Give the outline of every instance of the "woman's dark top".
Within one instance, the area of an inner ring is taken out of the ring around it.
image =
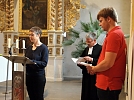
[[[26,64],[26,74],[29,75],[36,76],[40,75],[44,75],[45,73],[45,69],[43,69],[47,66],[48,60],[48,56],[49,52],[48,54],[48,49],[46,45],[42,44],[39,46],[34,50],[32,50],[32,45],[27,48],[25,54],[25,56],[29,58],[31,60],[37,64]]]

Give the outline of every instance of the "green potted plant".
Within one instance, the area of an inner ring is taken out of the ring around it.
[[[69,37],[68,35],[69,38],[65,40],[64,40],[62,44],[63,44],[63,48],[64,46],[68,46],[74,44],[75,44],[76,50],[71,52],[71,56],[74,58],[78,58],[82,53],[86,46],[86,44],[83,38],[80,37],[80,34],[82,34],[82,32],[88,33],[89,32],[93,32],[97,34],[97,37],[99,37],[101,33],[105,33],[104,32],[99,25],[99,24],[98,20],[93,21],[92,18],[91,13],[89,13],[90,15],[90,22],[86,23],[82,22],[83,21],[80,22],[81,26],[81,32],[76,30],[73,28],[69,30],[69,35],[68,33]],[[76,42],[77,40],[77,44]]]

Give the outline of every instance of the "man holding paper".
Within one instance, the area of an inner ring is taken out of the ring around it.
[[[125,40],[124,35],[120,26],[119,27],[117,23],[118,21],[118,16],[116,10],[112,7],[108,7],[106,8],[102,8],[104,9],[100,10],[97,16],[98,21],[99,19],[99,25],[104,29],[102,30],[107,31],[107,35],[103,44],[102,51],[99,58],[98,63],[95,67],[94,65],[92,66],[88,65],[87,68],[88,72],[91,74],[97,73],[96,83],[98,98],[99,96],[99,100],[119,100],[119,95],[121,91],[122,87],[122,86],[124,83],[125,78],[126,62],[126,52],[127,48]]]
[[[87,70],[86,67],[87,66],[82,65],[81,62],[77,62],[79,63],[77,64],[82,70],[83,77],[82,80],[82,87],[81,96],[81,100],[99,100],[97,96],[97,90],[95,86],[96,80],[96,75],[90,75]],[[81,56],[82,57],[85,59],[85,63],[87,63],[94,66],[96,65],[101,51],[101,47],[102,49],[101,45],[99,45],[96,41],[97,37],[95,33],[88,33],[86,36],[86,44],[88,45],[83,52]]]

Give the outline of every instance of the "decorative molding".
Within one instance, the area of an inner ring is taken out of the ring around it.
[[[48,45],[52,46],[55,45],[55,33],[49,33],[48,36]]]
[[[81,8],[85,8],[87,6],[85,6],[80,3],[82,1],[80,0],[64,0],[64,6],[65,4],[64,9],[64,18],[65,16],[64,21],[64,31],[68,31],[69,29],[74,27],[76,24],[76,23],[80,16],[80,10]]]
[[[61,44],[62,40],[61,42],[61,35],[57,35],[56,42],[56,44]]]
[[[63,51],[62,47],[56,47],[56,56],[61,56],[62,54],[62,49]]]
[[[48,16],[48,21],[49,19],[48,24],[48,30],[55,30],[55,19],[56,15],[55,4],[55,0],[50,0],[52,1],[48,0],[49,1],[48,4],[48,13],[49,11]]]
[[[57,34],[56,32],[56,45],[57,45],[60,46],[58,45],[62,46],[63,37],[61,33]]]
[[[49,46],[48,48],[49,52],[49,56],[55,56],[55,47],[53,46]]]
[[[63,28],[62,24],[63,26],[62,22],[63,24],[62,20],[63,20],[62,7],[63,3],[62,5],[62,0],[58,0],[58,30],[62,31],[62,26]]]
[[[0,5],[0,31],[14,31],[14,0],[1,0]]]
[[[5,25],[6,31],[14,31],[14,0],[7,0],[6,3],[6,21],[5,19],[6,27]]]
[[[5,1],[4,0],[0,2],[0,31],[2,32],[5,28],[5,13],[6,15],[5,10]]]

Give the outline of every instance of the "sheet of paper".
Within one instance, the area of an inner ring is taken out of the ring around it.
[[[72,58],[72,59],[75,63],[80,62],[85,62],[86,60],[82,57],[78,57],[80,58]]]
[[[78,57],[80,58],[70,58],[72,59],[74,63],[78,63],[78,62],[83,65],[87,66],[88,65],[92,66],[92,64],[85,63],[86,60],[82,57]]]
[[[76,63],[77,63],[78,58],[71,58],[75,64]]]

